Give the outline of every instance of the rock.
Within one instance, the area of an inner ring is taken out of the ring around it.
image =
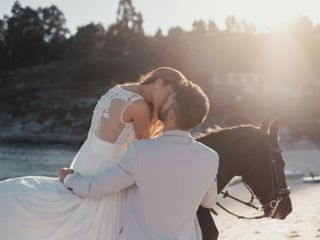
[[[17,121],[15,122],[11,125],[10,131],[12,131],[14,133],[18,132],[22,132],[24,127],[22,123],[21,125],[21,122]]]
[[[24,127],[31,132],[43,132],[45,129],[44,125],[41,124],[37,122],[31,122],[29,123]]]
[[[48,119],[43,123],[43,125],[44,127],[49,128],[52,126],[53,126],[53,125],[55,121],[52,117]]]
[[[73,122],[75,119],[74,115],[73,117],[72,115],[69,111],[64,117],[64,120],[68,122]]]
[[[72,133],[72,130],[68,127],[61,124],[57,125],[55,125],[53,131],[56,133]]]

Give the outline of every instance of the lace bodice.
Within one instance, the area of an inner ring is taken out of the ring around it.
[[[137,138],[135,136],[135,131],[133,122],[125,123],[122,119],[122,114],[128,105],[137,100],[144,99],[141,95],[122,88],[119,84],[111,89],[101,97],[97,103],[93,112],[93,115],[89,132],[89,135],[93,134],[98,137],[102,134],[101,131],[113,133],[115,134],[114,140],[104,139],[103,140],[115,143],[121,145],[126,145]],[[105,124],[104,128],[100,127]]]

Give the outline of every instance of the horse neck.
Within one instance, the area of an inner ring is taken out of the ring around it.
[[[216,151],[219,155],[219,167],[217,176],[218,192],[221,192],[226,185],[230,182],[233,177],[237,176],[241,176],[244,171],[252,166],[252,160],[254,155],[258,154],[257,149],[255,149],[255,145],[258,135],[256,129],[250,127],[246,128],[236,127],[237,128],[227,129],[221,130],[206,137],[200,140],[200,141]]]

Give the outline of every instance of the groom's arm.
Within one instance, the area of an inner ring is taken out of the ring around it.
[[[217,153],[214,154],[216,155],[212,158],[213,162],[213,167],[211,171],[213,176],[215,176],[214,181],[210,181],[208,188],[202,200],[201,205],[202,206],[209,209],[213,209],[216,204],[218,197],[217,180],[217,176],[219,164],[219,157]]]
[[[214,208],[214,207],[216,204],[218,196],[217,186],[217,182],[216,179],[213,181],[212,181],[209,187],[202,200],[201,205],[202,206],[209,209]]]
[[[64,180],[64,184],[68,189],[72,191],[76,194],[83,197],[89,197],[96,198],[104,196],[110,194],[116,193],[134,184],[136,175],[137,167],[137,161],[138,161],[135,147],[133,142],[131,143],[128,148],[121,160],[118,163],[104,171],[102,174],[95,176],[83,176],[79,173],[75,173],[67,176]]]

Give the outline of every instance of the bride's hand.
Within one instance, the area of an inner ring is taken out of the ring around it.
[[[67,168],[63,168],[61,169],[60,170],[58,176],[59,180],[63,183],[66,176],[75,172],[73,171],[75,170]]]

